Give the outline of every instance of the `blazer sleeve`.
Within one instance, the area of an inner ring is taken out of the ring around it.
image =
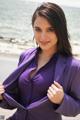
[[[61,104],[62,105],[58,105],[60,106],[56,109],[55,113],[56,112],[66,116],[72,116],[72,117],[77,115],[80,114],[80,62],[77,62],[77,64],[70,68],[72,69],[69,70],[70,74],[70,80],[72,81],[69,81],[69,88],[70,86],[69,91],[68,93],[65,93],[64,98]]]

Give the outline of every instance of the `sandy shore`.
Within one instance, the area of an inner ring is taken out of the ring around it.
[[[5,117],[5,120],[6,120],[6,118],[10,117],[13,113],[14,115],[14,112],[17,110],[7,110],[0,108],[0,116],[4,116]],[[0,120],[1,120],[1,119],[0,118]]]

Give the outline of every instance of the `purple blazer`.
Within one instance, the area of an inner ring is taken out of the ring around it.
[[[59,105],[58,105],[51,103],[47,97],[47,96],[33,103],[29,104],[26,108],[20,104],[19,97],[18,83],[18,79],[20,75],[26,68],[29,63],[30,65],[31,60],[34,58],[37,51],[37,49],[30,49],[29,51],[25,52],[20,56],[19,65],[15,71],[5,80],[3,84],[4,84],[5,88],[5,93],[3,94],[4,98],[4,100],[0,102],[0,106],[6,109],[12,109],[17,108],[17,110],[12,117],[11,117],[7,120],[62,120],[61,115],[70,116],[75,116],[80,113],[80,61],[77,60],[72,57],[66,58],[60,55],[59,54],[59,58],[58,58],[55,70],[55,73],[54,80],[60,83],[63,87],[65,93],[64,98],[61,104]]]

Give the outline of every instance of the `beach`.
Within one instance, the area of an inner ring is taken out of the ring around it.
[[[6,0],[0,0],[0,68],[1,66],[0,73],[0,82],[3,82],[6,78],[17,66],[19,58],[20,53],[27,49],[35,46],[32,41],[33,39],[33,35],[31,23],[31,19],[33,12],[35,9],[39,4],[38,2],[33,2],[26,0],[10,0],[4,1]],[[65,12],[66,17],[67,19],[67,23],[69,31],[72,48],[73,53],[76,58],[80,59],[80,8],[75,7],[63,6],[62,6]],[[12,115],[15,111],[16,110],[5,110],[1,108],[0,109],[0,116],[5,116],[5,119]],[[78,117],[64,117],[63,115],[63,120],[80,120],[80,115],[76,116]]]

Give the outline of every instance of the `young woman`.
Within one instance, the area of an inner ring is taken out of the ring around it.
[[[18,67],[4,82],[3,85],[0,85],[0,94],[1,98],[0,106],[7,109],[12,109],[17,108],[17,111],[7,120],[62,120],[61,115],[70,116],[75,116],[80,113],[80,63],[78,60],[74,59],[71,51],[71,47],[69,42],[69,38],[67,28],[66,19],[63,10],[57,5],[56,4],[47,2],[48,3],[44,3],[37,8],[32,17],[32,25],[34,33],[34,38],[38,46],[37,48],[31,49],[28,50],[21,54],[19,62]]]

